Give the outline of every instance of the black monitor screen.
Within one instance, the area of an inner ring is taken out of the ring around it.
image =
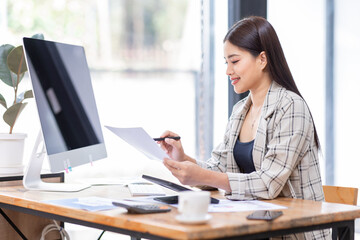
[[[42,129],[47,150],[49,155],[102,143],[104,142],[92,88],[90,75],[83,47],[29,38],[24,38],[24,44],[28,65],[40,118]]]

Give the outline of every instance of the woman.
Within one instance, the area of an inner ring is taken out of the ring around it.
[[[185,154],[180,141],[167,138],[165,141],[159,142],[162,148],[167,152],[171,159],[164,159],[164,164],[181,183],[189,185],[206,185],[226,190],[227,198],[235,200],[264,199],[273,199],[279,196],[324,201],[318,158],[319,141],[311,114],[294,81],[275,31],[271,25],[266,19],[259,17],[249,17],[238,22],[229,30],[224,40],[224,55],[227,66],[226,73],[229,77],[236,93],[250,92],[249,96],[239,102],[235,105],[227,127],[223,141],[212,153],[212,157],[206,162],[197,161]],[[294,235],[286,237],[297,239],[329,239],[329,230],[323,230]],[[178,135],[167,130],[161,137]]]

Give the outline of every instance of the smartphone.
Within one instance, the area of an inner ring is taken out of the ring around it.
[[[252,220],[265,220],[270,221],[279,217],[284,213],[281,211],[277,211],[259,210],[261,211],[256,211],[247,216],[247,219]]]
[[[112,202],[113,205],[125,208],[128,210],[128,213],[137,214],[159,213],[162,213],[171,211],[171,208],[164,206],[152,204],[138,205],[128,205],[123,203],[117,202]]]

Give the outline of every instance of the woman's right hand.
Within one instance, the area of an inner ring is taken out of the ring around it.
[[[179,135],[170,131],[165,131],[160,137],[165,139],[164,141],[160,141],[156,142],[161,145],[160,146],[168,155],[171,159],[178,161],[184,161],[186,160],[186,156],[183,149],[181,142],[181,140],[176,140],[168,138],[165,137],[178,137]]]

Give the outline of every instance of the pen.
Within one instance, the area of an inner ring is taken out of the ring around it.
[[[153,137],[154,141],[163,141],[166,139],[164,138],[168,138],[176,140],[180,140],[180,137],[178,136],[176,137],[171,137],[158,138],[154,138]]]

